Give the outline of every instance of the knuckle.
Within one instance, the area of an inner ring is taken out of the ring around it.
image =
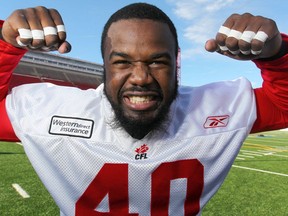
[[[263,46],[263,42],[256,40],[252,40],[251,45],[251,49],[256,50],[261,50]]]
[[[228,37],[226,40],[226,45],[228,48],[233,50],[238,48],[238,40],[234,38]]]
[[[274,27],[276,26],[276,22],[274,20],[261,16],[255,16],[253,20],[254,23],[259,23],[259,25],[261,25],[265,27]]]
[[[50,47],[56,45],[54,44],[58,44],[59,43],[58,38],[59,37],[52,35],[47,36],[45,38],[45,42],[46,46]]]
[[[32,20],[38,19],[37,18],[37,10],[34,8],[27,8],[25,11],[26,18],[28,22]]]
[[[32,39],[25,38],[21,38],[20,41],[24,44],[30,44],[32,40]]]
[[[229,18],[236,19],[238,19],[240,16],[240,14],[236,13],[232,13],[234,14],[231,14]]]
[[[64,32],[58,32],[58,36],[60,41],[65,41],[66,39],[66,33]]]
[[[277,26],[275,21],[271,19],[269,19],[267,18],[265,23],[265,27],[266,26],[268,31],[272,31],[278,28],[277,27]]]
[[[47,11],[47,8],[43,6],[38,6],[34,8],[36,9],[35,10],[39,12]]]
[[[255,23],[259,23],[259,24],[263,23],[264,19],[265,21],[266,22],[267,22],[267,18],[265,18],[262,16],[254,16],[253,22]]]
[[[30,44],[34,47],[39,47],[44,46],[44,40],[32,40],[34,41]]]
[[[222,34],[217,34],[216,37],[216,42],[221,45],[225,45],[225,41],[226,39],[228,37]]]
[[[240,40],[238,44],[241,51],[242,50],[249,50],[251,48],[251,44],[247,42]]]
[[[17,22],[19,20],[23,20],[21,19],[25,18],[26,10],[28,9],[18,9],[14,11],[13,11],[11,15],[9,16],[7,20],[9,20],[13,22]]]
[[[58,10],[54,9],[55,8],[51,8],[50,7],[49,12],[55,14],[59,14]]]
[[[240,16],[247,18],[253,17],[254,16],[250,13],[246,12],[247,13],[244,13]]]
[[[25,10],[21,9],[16,9],[18,10],[14,10],[11,15],[11,16],[15,16],[16,15],[17,16],[23,14],[23,11]]]
[[[50,7],[49,12],[53,18],[53,19],[57,19],[55,20],[60,21],[62,19],[60,13],[58,12],[59,11],[53,8],[51,8]]]
[[[267,18],[267,23],[270,25],[276,26],[276,22],[274,20],[270,19]]]

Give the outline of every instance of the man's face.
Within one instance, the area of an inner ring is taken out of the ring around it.
[[[104,59],[105,77],[105,92],[116,114],[117,121],[119,121],[121,126],[125,128],[128,133],[133,136],[135,127],[138,127],[144,134],[140,135],[134,135],[134,137],[139,138],[146,133],[155,128],[154,123],[159,125],[168,113],[170,105],[175,98],[177,89],[175,45],[174,39],[167,24],[161,23],[146,19],[142,20],[138,19],[130,19],[128,20],[121,20],[114,23],[110,26],[105,43]]]

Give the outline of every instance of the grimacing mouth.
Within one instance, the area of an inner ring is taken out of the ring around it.
[[[133,104],[143,104],[148,103],[152,101],[155,101],[155,96],[147,95],[145,96],[133,95],[131,96],[124,96],[124,98],[128,98],[129,101]]]
[[[140,111],[140,110],[145,111],[156,109],[159,105],[163,99],[161,92],[162,91],[157,90],[153,90],[135,91],[131,91],[127,90],[129,91],[125,91],[120,94],[120,98],[123,102],[125,104],[129,107],[134,110],[134,109]]]

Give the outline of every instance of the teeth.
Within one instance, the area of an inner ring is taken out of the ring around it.
[[[129,99],[131,103],[136,104],[147,103],[151,101],[152,100],[152,96],[130,96]]]

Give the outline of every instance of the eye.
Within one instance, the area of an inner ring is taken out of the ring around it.
[[[126,60],[116,60],[112,63],[115,68],[122,69],[126,69],[130,67],[131,66],[131,62]]]
[[[157,65],[158,64],[163,64],[163,62],[161,61],[154,61],[150,64],[154,65],[153,64]]]
[[[131,64],[129,61],[125,60],[116,60],[118,61],[114,61],[113,64],[116,65],[122,65]]]
[[[170,64],[166,61],[160,60],[153,60],[155,61],[151,61],[149,64],[149,66],[153,68],[164,67]]]

